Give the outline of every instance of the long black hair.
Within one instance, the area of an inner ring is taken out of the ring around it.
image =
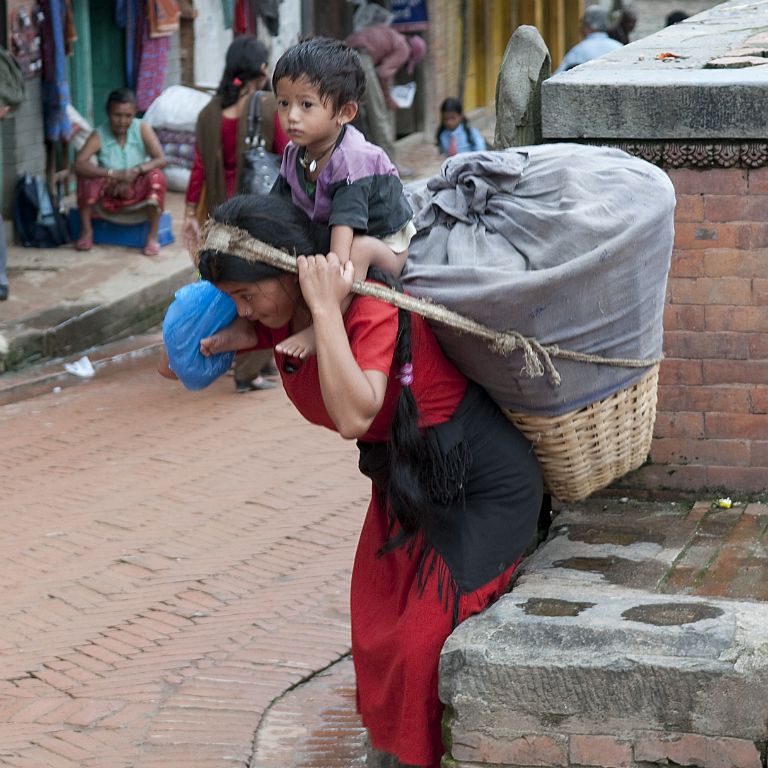
[[[406,537],[425,527],[430,517],[432,506],[427,488],[430,473],[429,452],[423,431],[419,427],[419,409],[408,383],[401,386],[390,429],[389,468],[386,496],[392,520],[398,520]],[[277,195],[238,195],[217,207],[212,215],[215,220],[246,230],[255,238],[276,247],[298,255],[327,252],[330,244],[329,226],[314,223],[288,199]],[[251,262],[229,254],[204,249],[199,252],[199,270],[202,277],[215,284],[219,282],[256,282],[280,276],[283,271],[256,261]],[[396,370],[402,372],[406,366],[412,365],[411,314],[399,308],[395,354]],[[368,276],[402,292],[402,286],[394,277],[371,268]],[[404,538],[396,536],[391,542],[396,545]],[[425,375],[423,371],[417,371],[416,375]]]
[[[477,149],[475,137],[470,127],[469,121],[463,112],[463,107],[462,103],[458,98],[448,97],[441,103],[440,108],[441,116],[446,112],[453,112],[462,116],[462,121],[471,149],[473,150]],[[440,148],[440,135],[444,129],[442,120],[436,132],[436,144]]]
[[[227,49],[224,71],[217,90],[221,103],[222,110],[236,103],[239,97],[241,88],[249,81],[266,76],[264,70],[269,58],[266,46],[254,36],[245,35],[236,37]]]

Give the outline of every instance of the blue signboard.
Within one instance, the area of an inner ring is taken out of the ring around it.
[[[402,32],[414,32],[428,29],[427,0],[392,0],[390,7],[393,17],[392,25]]]

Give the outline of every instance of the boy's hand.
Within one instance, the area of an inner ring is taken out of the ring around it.
[[[252,348],[258,343],[258,334],[252,323],[245,318],[236,317],[231,324],[212,335],[200,340],[200,353],[206,357],[216,354]]]
[[[351,261],[347,261],[342,265],[338,257],[333,251],[326,256],[320,254],[313,256],[299,256],[297,260],[300,284],[303,296],[312,314],[332,308],[338,309],[344,299],[350,293],[354,277],[354,268]]]

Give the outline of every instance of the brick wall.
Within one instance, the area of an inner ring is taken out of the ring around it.
[[[501,765],[511,768],[537,766],[541,768],[639,768],[643,766],[672,764],[702,768],[763,768],[762,747],[749,740],[725,737],[714,737],[691,733],[663,733],[651,731],[638,731],[624,736],[591,734],[522,735],[518,738],[494,741],[492,737],[483,738],[474,733],[464,739],[462,734],[452,734],[462,743],[454,745],[450,765],[454,768],[475,768],[480,765]]]
[[[732,493],[757,493],[768,489],[768,166],[755,169],[678,169],[668,172],[677,192],[676,236],[665,311],[665,359],[661,366],[657,417],[650,463],[619,483],[624,488],[699,492],[708,489]]]

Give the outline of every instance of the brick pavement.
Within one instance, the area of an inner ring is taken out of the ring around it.
[[[4,597],[0,615],[0,765],[100,768],[209,768],[249,764],[254,732],[269,704],[290,688],[349,652],[347,595],[351,560],[367,497],[367,484],[357,471],[355,445],[303,422],[279,389],[236,397],[228,378],[197,394],[159,379],[147,358],[130,369],[101,370],[95,379],[61,391],[1,407],[3,505],[0,520],[0,586]]]

